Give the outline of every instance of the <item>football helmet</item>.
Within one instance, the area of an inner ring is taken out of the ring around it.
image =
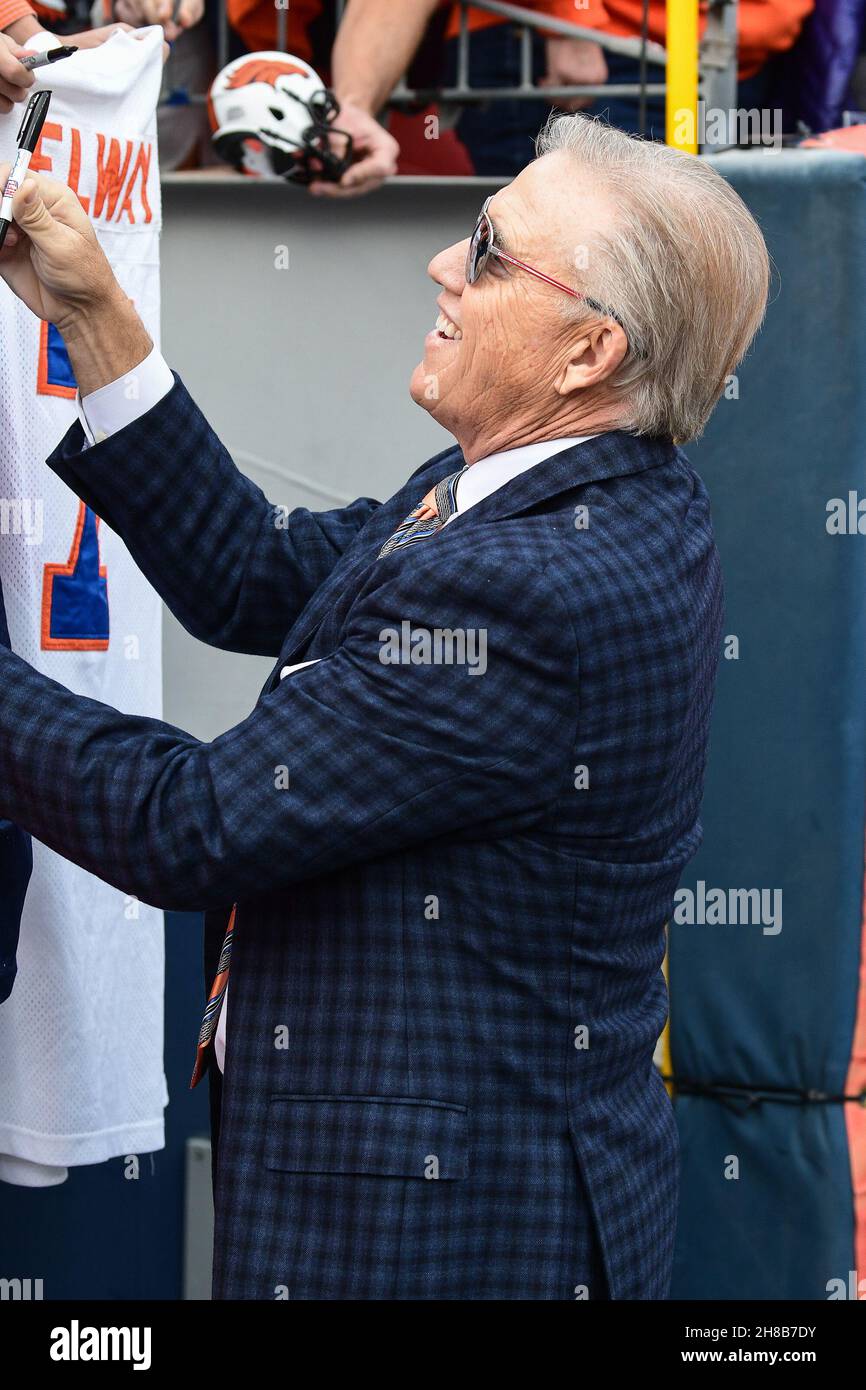
[[[307,63],[297,57],[274,50],[241,56],[222,69],[211,85],[208,103],[215,148],[220,157],[243,173],[257,177],[280,180],[306,185],[316,178],[337,182],[352,160],[352,137],[332,124],[340,111],[336,98]]]

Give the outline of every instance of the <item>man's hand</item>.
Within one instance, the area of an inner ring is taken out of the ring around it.
[[[604,85],[608,78],[608,70],[604,52],[599,44],[590,40],[582,40],[559,37],[551,37],[546,40],[547,64],[547,75],[539,81],[539,86],[591,85],[596,86]],[[558,100],[556,106],[566,110],[576,110],[589,106],[595,99],[591,97]]]
[[[0,273],[18,297],[40,318],[53,323],[62,331],[90,307],[111,299],[118,288],[109,264],[100,246],[91,223],[74,194],[64,185],[36,174],[27,176],[13,201],[14,225],[10,228],[0,259]],[[3,164],[0,168],[0,184],[5,185],[10,166]]]
[[[0,33],[0,112],[5,113],[11,110],[14,103],[23,101],[27,97],[35,79],[32,73],[22,67],[19,60],[32,50],[21,47],[5,34]]]
[[[56,325],[64,339],[81,393],[85,395],[132,370],[149,354],[152,344],[131,304],[119,286],[92,227],[75,194],[65,186],[38,174],[28,174],[13,201],[14,221],[0,255],[0,276],[35,315]],[[5,184],[10,166],[1,165],[0,184]]]
[[[201,20],[204,13],[204,0],[181,0],[175,17],[173,0],[115,0],[115,13],[134,27],[156,24],[162,24],[167,41],[173,42],[184,29],[192,28]]]
[[[358,196],[372,191],[381,185],[384,180],[396,172],[399,147],[397,142],[367,110],[347,100],[342,106],[335,122],[336,128],[345,130],[352,136],[355,160],[338,183],[318,179],[311,184],[309,190],[312,195],[335,198]]]

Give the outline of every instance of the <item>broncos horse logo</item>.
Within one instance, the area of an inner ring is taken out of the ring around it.
[[[290,62],[264,58],[253,58],[248,62],[241,64],[231,76],[225,90],[235,90],[254,83],[266,83],[275,87],[277,77],[294,75],[309,76],[307,69]]]

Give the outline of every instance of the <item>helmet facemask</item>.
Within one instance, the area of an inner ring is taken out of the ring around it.
[[[307,107],[312,123],[304,130],[302,148],[293,152],[284,159],[283,152],[272,148],[271,155],[275,174],[305,186],[317,179],[338,182],[352,161],[353,143],[351,135],[333,124],[339,112],[339,104],[333,92],[328,89],[315,93],[306,104],[293,93],[283,93]],[[333,145],[334,137],[340,138],[336,149]]]

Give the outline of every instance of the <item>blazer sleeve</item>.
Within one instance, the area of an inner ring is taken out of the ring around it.
[[[16,819],[50,847],[128,893],[166,908],[197,909],[221,906],[315,876],[473,828],[499,834],[511,816],[527,825],[563,791],[577,720],[577,645],[565,603],[547,575],[478,540],[448,565],[437,563],[435,543],[381,560],[350,612],[342,642],[332,655],[287,678],[241,723],[207,745],[164,722],[126,715],[70,693],[9,653],[0,653],[0,811]],[[436,630],[463,638],[469,661],[435,660]]]
[[[348,506],[319,514],[302,507],[290,511],[270,504],[259,488],[241,473],[177,377],[174,387],[160,402],[120,432],[89,448],[80,424],[76,422],[46,462],[125,542],[137,564],[187,631],[211,645],[235,651],[276,657],[296,617],[380,504],[364,497]]]

